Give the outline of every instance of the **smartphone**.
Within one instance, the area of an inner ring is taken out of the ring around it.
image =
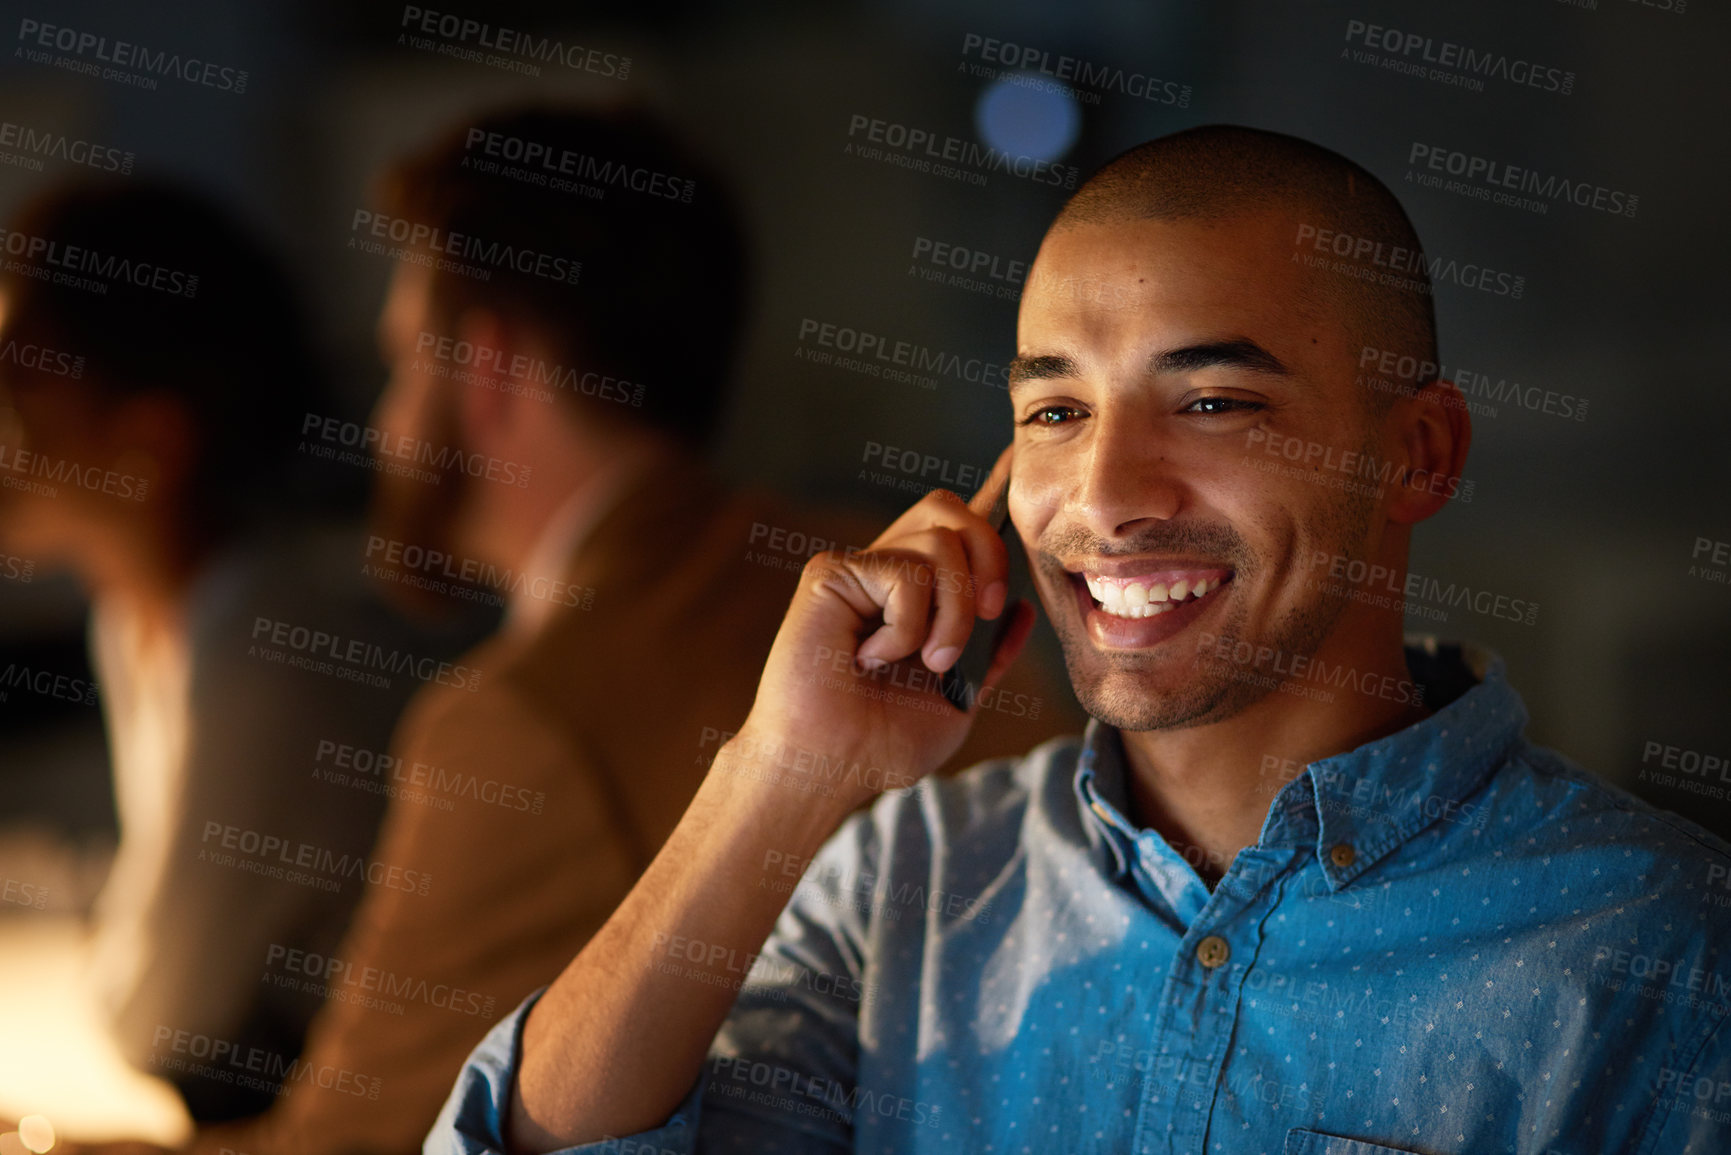
[[[1019,536],[1009,516],[1006,485],[985,516],[1005,544],[1008,556],[1007,595],[1003,611],[995,621],[981,621],[977,619],[959,658],[942,676],[940,686],[942,694],[953,706],[964,712],[969,711],[977,700],[993,658],[1003,640],[1013,616],[1011,611],[1019,600],[1034,601],[1035,593],[1027,557]]]

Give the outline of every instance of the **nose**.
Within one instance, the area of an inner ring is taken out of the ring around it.
[[[1184,490],[1162,438],[1147,423],[1129,420],[1108,410],[1095,414],[1093,427],[1081,451],[1074,487],[1066,504],[1068,514],[1102,538],[1111,539],[1133,535],[1145,522],[1171,520],[1182,509]]]

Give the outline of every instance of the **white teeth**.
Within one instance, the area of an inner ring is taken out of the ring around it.
[[[1223,584],[1223,580],[1202,579],[1194,581],[1182,579],[1169,586],[1159,582],[1146,586],[1138,581],[1121,584],[1102,580],[1089,575],[1083,575],[1089,592],[1105,611],[1116,616],[1131,618],[1145,618],[1168,612],[1187,600],[1199,598]]]
[[[1141,606],[1132,606],[1122,602],[1118,603],[1102,603],[1106,612],[1115,616],[1130,618],[1147,618],[1171,611],[1176,608],[1176,603],[1153,603]]]

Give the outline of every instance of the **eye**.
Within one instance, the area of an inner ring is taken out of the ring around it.
[[[1075,406],[1061,405],[1050,405],[1040,407],[1018,422],[1022,426],[1038,425],[1043,426],[1055,426],[1067,423],[1068,418],[1085,416],[1084,412]]]
[[[1266,408],[1265,403],[1223,396],[1206,396],[1197,399],[1183,408],[1181,412],[1210,416],[1241,412],[1257,412]]]

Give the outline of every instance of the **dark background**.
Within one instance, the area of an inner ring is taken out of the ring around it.
[[[1456,609],[1428,630],[1481,641],[1503,654],[1533,716],[1530,735],[1662,804],[1731,834],[1731,805],[1639,781],[1643,749],[1652,741],[1731,759],[1731,586],[1689,575],[1696,539],[1731,540],[1731,396],[1721,356],[1728,322],[1725,13],[1695,0],[1681,13],[1632,0],[1599,0],[1594,8],[1541,0],[1458,3],[1164,3],[736,4],[724,12],[693,4],[457,3],[423,5],[632,57],[623,82],[544,63],[537,79],[400,45],[403,5],[378,3],[134,3],[43,0],[0,5],[0,117],[132,150],[140,173],[171,173],[216,193],[268,237],[298,275],[350,416],[364,415],[384,380],[372,334],[389,264],[347,248],[350,221],[380,164],[455,119],[497,102],[533,96],[646,101],[687,131],[731,181],[748,217],[756,254],[752,322],[718,459],[733,478],[892,514],[912,498],[861,478],[863,447],[873,440],[984,468],[1009,436],[1008,404],[995,386],[946,378],[929,390],[795,360],[799,323],[809,317],[1001,363],[1014,352],[1015,302],[911,276],[913,244],[920,236],[1027,262],[1064,191],[998,173],[982,188],[844,154],[856,113],[978,140],[977,109],[992,82],[966,72],[965,38],[993,37],[1189,86],[1184,107],[1107,91],[1077,108],[1080,130],[1058,160],[1087,172],[1131,144],[1193,124],[1227,120],[1294,133],[1348,154],[1401,195],[1430,252],[1524,277],[1520,299],[1438,284],[1443,362],[1589,400],[1584,422],[1503,405],[1474,424],[1471,504],[1456,503],[1415,535],[1414,571],[1538,605],[1532,626]],[[99,711],[16,693],[0,704],[0,832],[39,831],[43,855],[63,852],[71,871],[112,833]],[[1634,219],[1558,203],[1544,216],[1418,187],[1404,180],[1413,142],[1430,142],[1639,195]],[[25,61],[15,50],[24,17],[199,56],[250,73],[244,95],[163,79],[153,92]],[[1479,93],[1358,63],[1342,53],[1355,18],[1573,71],[1568,96],[1490,79]],[[0,580],[0,657],[74,672],[84,663],[83,606],[72,586],[39,573],[28,582]],[[80,171],[50,160],[41,173],[0,165],[0,216],[38,188]]]

